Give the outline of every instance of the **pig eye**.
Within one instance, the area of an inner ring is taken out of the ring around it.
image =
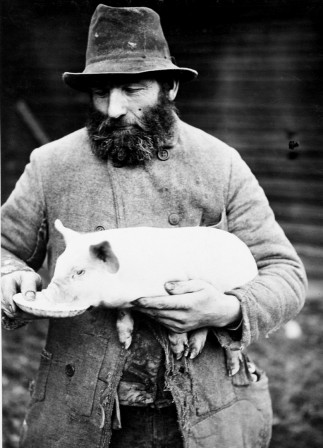
[[[85,270],[79,270],[75,272],[77,273],[76,274],[79,276],[83,275],[85,272]]]

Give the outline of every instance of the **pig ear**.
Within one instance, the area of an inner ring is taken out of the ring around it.
[[[118,259],[114,253],[109,242],[108,241],[104,241],[100,243],[95,245],[91,245],[90,248],[90,252],[94,257],[99,259],[105,262],[107,265],[111,273],[116,273],[119,269],[119,263]]]
[[[56,229],[61,233],[64,238],[65,242],[66,243],[70,241],[72,239],[77,235],[77,232],[76,232],[71,229],[65,227],[59,219],[56,219],[54,224]]]

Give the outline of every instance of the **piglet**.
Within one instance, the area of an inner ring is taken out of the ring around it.
[[[55,220],[55,227],[63,235],[66,245],[65,251],[58,257],[53,278],[45,294],[53,301],[62,302],[82,301],[91,306],[102,306],[110,308],[120,308],[117,323],[117,329],[120,342],[127,348],[131,345],[134,322],[129,309],[133,306],[132,301],[139,298],[166,295],[164,284],[169,281],[183,281],[191,279],[200,279],[209,282],[223,293],[251,281],[257,274],[257,267],[249,249],[238,237],[225,231],[206,227],[158,228],[143,227],[115,229],[91,233],[79,233],[63,226],[60,220]],[[186,334],[169,333],[171,348],[178,359],[184,354],[193,358],[199,354],[204,346],[207,334],[206,328],[192,332],[189,341]],[[176,294],[172,297],[176,302]]]

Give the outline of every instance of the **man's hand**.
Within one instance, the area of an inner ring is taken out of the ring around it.
[[[8,317],[16,319],[28,319],[30,320],[38,318],[36,316],[26,313],[19,309],[13,300],[14,295],[21,292],[27,300],[33,301],[36,297],[36,291],[41,290],[42,286],[41,277],[34,272],[28,271],[16,271],[2,277],[1,282],[1,303],[2,309]]]
[[[227,295],[218,291],[214,286],[205,281],[199,280],[190,280],[188,281],[180,281],[165,283],[165,289],[170,295],[155,297],[146,297],[138,299],[133,302],[138,311],[145,313],[149,315],[174,332],[181,333],[204,327],[224,327],[241,319],[241,309],[239,300],[234,295]],[[170,296],[176,294],[176,298]]]

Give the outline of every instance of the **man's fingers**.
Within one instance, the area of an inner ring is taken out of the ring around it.
[[[138,299],[132,302],[132,304],[141,308],[148,308],[162,310],[170,310],[185,309],[189,309],[189,304],[186,297],[176,297],[176,301],[172,296],[159,296],[155,297],[146,297]]]
[[[165,318],[157,318],[156,320],[161,324],[170,330],[175,333],[185,333],[187,330],[179,323],[173,320]]]
[[[191,302],[197,299],[201,298],[201,294],[205,294],[206,289],[210,284],[202,280],[189,280],[187,281],[181,281],[167,282],[165,286],[166,291],[171,295],[167,296],[145,297],[132,301],[133,305],[147,308],[164,309],[182,309],[186,310],[190,309]],[[170,296],[172,295],[177,295],[176,299]]]
[[[198,280],[179,281],[169,282],[165,283],[165,288],[168,293],[172,295],[183,294],[192,293],[200,291],[204,289],[205,289],[208,284],[205,281],[196,279]]]
[[[22,292],[27,300],[36,298],[35,293],[38,289],[41,289],[41,279],[39,275],[33,272],[19,271],[14,272],[5,276],[1,279],[1,304],[2,308],[6,314],[10,317],[14,318],[19,310],[15,303],[13,299],[14,295],[20,292]]]
[[[7,302],[3,301],[3,299],[1,299],[1,307],[3,311],[9,317],[13,318],[16,310],[16,307],[13,305],[11,305]]]
[[[163,310],[152,308],[138,308],[138,310],[142,313],[146,314],[156,319],[165,318],[169,319],[175,322],[182,323],[185,317],[184,315],[183,317],[183,312],[179,310]]]
[[[18,292],[19,292],[19,286],[17,281],[13,278],[9,279],[9,276],[4,276],[1,281],[1,304],[2,308],[6,313],[9,317],[13,317],[15,313],[17,308],[13,300],[13,296]]]
[[[39,275],[31,272],[24,272],[24,273],[21,277],[21,292],[24,296],[26,300],[32,301],[36,299],[36,291],[40,289],[41,283],[41,279]]]

